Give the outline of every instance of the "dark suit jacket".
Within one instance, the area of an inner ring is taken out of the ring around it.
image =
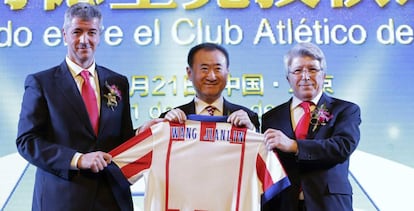
[[[333,115],[332,119],[328,121],[326,125],[319,125],[313,132],[313,125],[310,125],[308,134],[306,140],[297,140],[299,153],[297,156],[290,153],[285,153],[278,151],[279,157],[287,173],[292,185],[284,191],[277,197],[263,210],[281,210],[286,211],[293,210],[297,210],[299,187],[303,189],[307,211],[330,211],[352,210],[352,188],[348,178],[349,159],[352,153],[357,147],[360,137],[360,133],[359,126],[361,122],[360,115],[360,108],[356,104],[327,96],[323,94],[317,106],[318,107],[325,104],[328,111]],[[262,117],[262,131],[271,128],[280,130],[290,138],[296,140],[292,124],[290,110],[291,99],[289,101],[274,108],[266,113]]]
[[[110,188],[111,179],[104,171],[97,174],[87,171],[70,170],[70,162],[76,152],[86,153],[99,150],[107,152],[119,145],[134,135],[130,113],[129,94],[129,86],[127,78],[101,66],[96,67],[99,82],[101,103],[98,136],[94,133],[84,104],[80,93],[66,63],[62,64],[47,70],[27,76],[25,83],[25,88],[19,122],[16,144],[20,154],[33,165],[37,167],[33,199],[33,210],[60,210],[89,210],[112,209],[116,202],[125,210],[132,210],[132,200],[129,187],[124,187],[126,195],[114,197]],[[122,93],[122,98],[113,110],[107,106],[107,100],[103,95],[110,92],[105,86],[105,81],[110,85],[116,85]]]
[[[243,106],[234,104],[229,102],[225,99],[224,98],[223,105],[223,116],[227,116],[236,111],[241,109],[245,111],[248,115],[250,119],[250,120],[254,125],[257,131],[259,131],[260,127],[260,123],[259,122],[257,113]],[[175,107],[180,109],[187,115],[191,114],[195,114],[195,104],[193,99],[192,101],[186,104],[177,107]],[[160,115],[160,118],[164,118],[167,112],[165,112]]]

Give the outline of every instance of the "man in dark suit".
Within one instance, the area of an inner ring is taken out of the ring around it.
[[[127,78],[95,63],[94,55],[100,39],[100,34],[103,29],[101,14],[97,7],[84,3],[78,3],[66,10],[63,28],[63,35],[67,45],[67,55],[65,61],[59,65],[44,71],[27,76],[25,83],[25,89],[20,116],[16,143],[19,153],[33,165],[37,167],[33,197],[32,210],[52,211],[95,210],[133,210],[132,198],[128,185],[121,187],[125,192],[120,195],[114,195],[111,189],[112,179],[106,172],[108,165],[111,161],[111,155],[106,153],[134,135],[130,113],[129,94],[129,86]],[[91,101],[83,100],[83,95],[89,91]]]
[[[297,45],[286,54],[284,62],[287,70],[287,78],[294,95],[290,100],[272,109],[262,116],[262,131],[264,131],[267,148],[276,150],[292,184],[269,204],[265,206],[262,210],[276,210],[291,211],[295,210],[320,211],[346,211],[353,210],[352,203],[352,188],[348,179],[349,167],[349,158],[358,145],[360,137],[360,131],[359,126],[361,122],[359,106],[353,103],[331,97],[323,93],[323,86],[326,73],[326,63],[324,54],[316,45],[309,43],[303,43]],[[298,133],[303,129],[303,134]]]
[[[243,106],[231,103],[222,97],[222,93],[227,83],[227,79],[229,71],[229,56],[226,49],[216,44],[210,43],[203,43],[193,47],[189,52],[187,60],[188,66],[186,70],[188,78],[193,84],[196,94],[195,98],[187,104],[178,107],[162,114],[160,117],[172,121],[183,122],[188,114],[196,114],[222,116],[228,116],[227,121],[238,127],[246,127],[252,130],[258,131],[260,126],[257,113],[254,112]]]

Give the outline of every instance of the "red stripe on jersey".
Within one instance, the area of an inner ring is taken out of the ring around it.
[[[170,182],[169,177],[170,171],[169,173],[170,165],[170,161],[171,151],[173,140],[171,139],[170,138],[169,142],[166,155],[166,159],[165,174],[166,181],[165,188],[165,206],[164,210],[169,210],[171,209],[168,209],[169,199],[169,184]],[[170,122],[170,129],[172,125]],[[170,131],[171,133],[171,130]],[[171,134],[170,135],[171,137]]]
[[[183,122],[183,124],[173,122],[169,122],[170,126],[170,140],[179,141],[184,141],[185,138],[186,126]]]
[[[116,148],[110,151],[109,154],[111,154],[113,158],[114,157],[133,147],[139,143],[146,139],[152,135],[152,131],[149,129],[148,129],[144,131],[138,136],[133,137]]]
[[[268,169],[267,168],[265,162],[260,155],[257,155],[256,162],[257,176],[258,174],[259,179],[262,183],[263,192],[273,185],[274,182],[273,181]],[[268,152],[271,153],[271,151]]]
[[[241,190],[242,186],[243,172],[244,161],[245,153],[245,142],[243,142],[241,143],[240,160],[239,175],[237,193],[236,206],[235,210],[238,211],[240,206],[240,195],[242,191]]]
[[[152,161],[152,151],[150,152],[136,160],[122,167],[121,170],[125,176],[125,177],[129,179],[131,177],[137,174],[142,171],[150,168]]]
[[[242,144],[240,143],[245,143],[246,134],[247,132],[247,128],[242,128],[232,127],[230,135],[230,139],[231,143]]]
[[[214,122],[200,122],[201,126],[200,127],[201,130],[200,135],[200,141],[206,141],[213,142],[215,141],[216,133],[215,135],[216,127],[216,123]]]

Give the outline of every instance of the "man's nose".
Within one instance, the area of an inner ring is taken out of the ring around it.
[[[309,80],[310,79],[310,75],[308,71],[302,71],[302,79],[305,80]]]
[[[216,79],[216,74],[214,70],[209,70],[208,74],[208,78],[213,80]]]
[[[85,33],[81,35],[79,40],[80,40],[81,43],[87,43],[88,38],[87,33],[86,35]]]

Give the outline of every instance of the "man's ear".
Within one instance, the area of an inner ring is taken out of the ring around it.
[[[192,81],[192,71],[191,67],[187,67],[186,69],[187,75],[188,80]]]

